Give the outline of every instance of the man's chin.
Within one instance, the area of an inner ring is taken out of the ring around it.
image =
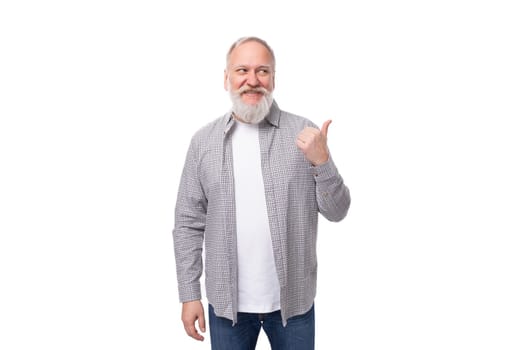
[[[255,106],[259,104],[262,100],[264,97],[264,95],[258,93],[256,94],[250,93],[246,93],[241,96],[243,103],[249,106]]]
[[[237,117],[241,120],[245,122],[254,124],[264,120],[264,118],[269,112],[273,99],[271,95],[258,94],[260,95],[257,100],[253,99],[247,99],[245,98],[247,94],[238,95],[236,96],[231,94],[233,105],[233,111]],[[253,95],[258,95],[256,94],[250,94]]]

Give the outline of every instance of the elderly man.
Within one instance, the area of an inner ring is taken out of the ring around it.
[[[182,304],[182,320],[187,334],[198,340],[204,339],[201,333],[205,331],[205,315],[201,299],[200,278],[203,270],[202,253],[205,252],[205,281],[212,350],[255,349],[260,329],[264,330],[273,349],[314,350],[314,302],[317,278],[316,243],[319,212],[329,221],[340,221],[346,216],[350,203],[349,192],[330,155],[327,143],[327,133],[331,120],[325,121],[320,130],[310,121],[279,109],[272,96],[275,82],[275,58],[272,48],[263,40],[256,37],[245,37],[236,41],[227,53],[224,85],[232,100],[231,111],[200,129],[192,138],[182,174],[175,211],[175,225],[173,233],[180,300]]]

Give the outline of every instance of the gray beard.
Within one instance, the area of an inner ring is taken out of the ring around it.
[[[230,97],[233,104],[232,106],[232,110],[236,117],[242,121],[251,124],[257,124],[261,122],[268,114],[270,110],[273,100],[272,93],[265,93],[260,101],[255,105],[249,105],[244,103],[240,94],[236,92],[230,90]]]

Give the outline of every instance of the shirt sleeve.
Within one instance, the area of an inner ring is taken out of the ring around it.
[[[181,177],[180,182],[175,210],[175,223],[173,231],[173,236],[177,274],[179,295],[180,302],[184,302],[201,299],[201,293],[200,278],[202,274],[203,266],[202,257],[204,234],[206,220],[207,206],[207,200],[199,180],[198,171],[198,160],[196,154],[197,154],[193,140],[187,153],[185,163]]]
[[[348,187],[345,185],[342,177],[339,173],[331,157],[330,157],[328,161],[318,166],[311,166],[316,183],[316,194],[319,211],[328,221],[341,221],[347,214],[351,200]]]

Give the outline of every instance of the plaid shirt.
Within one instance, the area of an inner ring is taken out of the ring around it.
[[[261,163],[273,250],[280,288],[281,312],[284,325],[288,318],[307,312],[312,305],[316,291],[317,273],[316,243],[319,211],[329,221],[340,221],[346,216],[350,203],[349,191],[331,158],[325,164],[315,167],[310,164],[295,143],[298,133],[307,126],[316,127],[309,120],[280,110],[274,101],[267,119],[259,124],[259,137],[261,153]],[[203,268],[202,255],[204,242],[206,296],[218,316],[231,319],[235,325],[237,318],[237,255],[232,148],[230,130],[236,125],[233,116],[229,113],[202,128],[194,135],[188,150],[179,188],[175,212],[175,223],[173,234],[180,301],[184,302],[201,299],[200,279]]]

